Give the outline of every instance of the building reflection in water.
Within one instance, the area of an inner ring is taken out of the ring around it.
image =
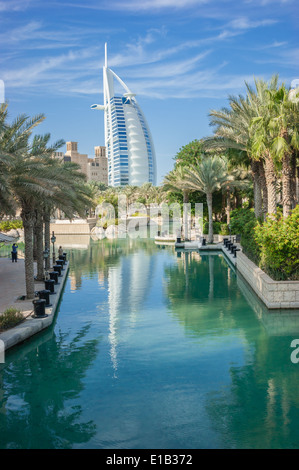
[[[134,240],[91,240],[87,248],[70,250],[70,289],[74,292],[81,288],[84,277],[92,275],[97,278],[99,289],[107,290],[109,315],[109,329],[110,355],[115,375],[118,367],[117,360],[117,348],[120,336],[129,335],[143,309],[144,304],[147,300],[156,265],[156,257],[151,254],[160,250],[149,240],[140,241],[137,245]]]
[[[110,354],[115,376],[117,372],[117,348],[120,330],[124,334],[129,334],[129,330],[133,328],[142,310],[149,293],[152,278],[154,275],[156,257],[149,256],[144,252],[140,252],[131,253],[127,256],[122,256],[116,265],[109,266],[107,275],[108,285],[109,319],[109,328]],[[120,324],[125,323],[125,325]]]

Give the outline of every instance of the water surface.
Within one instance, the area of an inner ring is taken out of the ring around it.
[[[70,272],[55,323],[52,327],[6,354],[6,363],[0,366],[0,448],[24,448],[186,449],[203,448],[299,448],[299,364],[293,364],[290,359],[292,339],[299,337],[298,312],[270,313],[259,303],[253,293],[220,253],[207,254],[175,252],[173,248],[156,246],[152,240],[94,241],[87,239],[85,245],[66,248],[70,261]]]

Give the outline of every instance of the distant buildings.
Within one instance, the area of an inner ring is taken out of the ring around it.
[[[94,104],[90,108],[104,111],[105,145],[107,150],[108,166],[108,182],[110,186],[123,186],[128,185],[140,186],[144,183],[149,182],[156,185],[156,163],[154,146],[150,131],[145,118],[134,95],[127,86],[107,65],[107,44],[105,44],[105,64],[103,68],[103,79],[104,101],[103,105]],[[117,95],[114,90],[114,83],[115,79],[126,92],[122,95]]]
[[[66,143],[67,148],[66,153],[60,152],[55,152],[54,155],[55,158],[63,159],[65,161],[71,161],[80,165],[82,171],[87,177],[87,181],[95,181],[103,183],[108,185],[108,167],[107,163],[106,150],[104,146],[98,146],[94,147],[95,151],[95,158],[89,158],[87,154],[80,154],[78,151],[78,143],[70,141]]]

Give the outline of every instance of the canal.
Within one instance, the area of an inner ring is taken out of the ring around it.
[[[100,449],[168,449],[224,448],[299,448],[299,365],[291,361],[291,341],[299,336],[299,312],[268,312],[221,253],[175,252],[174,248],[157,246],[151,239],[89,241],[85,246],[70,246],[66,249],[70,263],[69,275],[54,323],[50,328],[6,353],[6,363],[0,365],[0,448],[43,449],[95,448]]]

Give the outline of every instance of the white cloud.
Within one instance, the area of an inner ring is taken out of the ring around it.
[[[41,30],[42,23],[38,21],[32,21],[24,25],[8,30],[4,32],[0,33],[0,40],[1,44],[6,44],[12,43],[21,42],[30,38],[34,37],[37,31]]]
[[[8,29],[4,32],[0,32],[0,44],[7,47],[15,47],[17,43],[19,49],[36,49],[67,48],[71,45],[80,45],[84,39],[101,34],[112,34],[121,32],[123,30],[119,28],[110,28],[100,27],[98,28],[82,27],[66,25],[62,30],[57,28],[47,27],[44,22],[33,20],[23,25],[10,29]]]
[[[228,23],[227,27],[239,30],[249,30],[249,29],[272,25],[278,22],[277,20],[269,19],[254,21],[249,20],[247,17],[239,17]]]
[[[180,61],[180,60],[175,61],[166,63],[161,63],[142,68],[139,67],[137,71],[133,70],[130,74],[130,70],[127,71],[127,77],[134,76],[140,78],[148,77],[146,78],[155,77],[163,78],[170,77],[178,77],[186,74],[191,72],[199,64],[197,63],[201,61],[212,51],[206,51],[202,53],[188,59]]]
[[[211,3],[215,0],[103,0],[100,2],[87,2],[89,3],[81,2],[64,2],[60,5],[77,8],[100,10],[128,11],[132,12],[159,11],[165,9],[172,9],[179,10]]]
[[[147,50],[141,52],[143,62],[138,65],[133,60],[131,64],[126,64],[122,71],[116,70],[119,75],[124,78],[130,88],[140,96],[148,96],[160,99],[168,97],[183,98],[212,95],[216,97],[229,87],[231,90],[236,84],[235,78],[222,76],[220,82],[219,77],[220,70],[224,68],[227,63],[223,63],[213,68],[201,65],[205,59],[213,51],[209,50],[198,53],[198,51],[189,57],[184,59],[175,56],[171,62],[164,59],[174,53],[174,48],[170,50],[166,49],[156,50],[156,55],[151,53],[147,56]],[[72,94],[97,95],[101,93],[102,82],[100,64],[98,60],[99,54],[99,48],[92,47],[41,59],[19,68],[8,70],[4,73],[3,78],[8,88],[27,90],[34,89],[35,93],[51,90],[56,94]],[[187,44],[177,46],[179,52]],[[150,65],[148,62],[149,58],[156,61]]]
[[[258,4],[258,6],[265,6],[273,4],[280,4],[284,5],[287,4],[291,4],[297,1],[298,0],[246,0],[245,4],[246,3],[251,4]]]
[[[239,74],[233,77],[224,56],[220,61],[216,45],[239,36],[254,28],[273,25],[275,21],[268,18],[254,21],[244,15],[235,17],[225,24],[214,29],[214,35],[208,36],[204,32],[188,40],[172,39],[165,26],[160,29],[153,27],[136,37],[131,32],[130,41],[121,44],[121,53],[114,54],[110,52],[108,43],[108,65],[127,82],[129,88],[139,95],[155,97],[161,99],[165,97],[188,98],[203,96],[223,97],[226,93],[242,89],[245,80],[249,81],[250,76]],[[37,93],[50,90],[54,94],[75,94],[96,95],[100,93],[102,85],[101,70],[104,58],[104,42],[89,41],[101,29],[92,29],[89,24],[81,26],[69,24],[64,27],[59,26],[56,31],[40,21],[32,20],[5,33],[0,33],[0,41],[7,43],[7,68],[1,77],[6,83],[8,88],[33,90]],[[298,50],[292,50],[276,59],[294,64],[298,57]],[[272,48],[278,51],[286,42],[273,41],[270,45],[260,46],[266,50]],[[46,50],[42,54],[30,52],[35,46]],[[161,5],[166,8],[172,4],[172,0],[164,0]],[[185,4],[196,4],[195,0],[185,0]],[[135,0],[126,0],[126,4],[134,5]],[[54,48],[51,55],[46,49]],[[82,44],[92,44],[88,47],[82,47]],[[58,50],[54,49],[64,47],[66,51]],[[270,51],[268,55],[264,59],[269,59]]]
[[[124,0],[113,2],[112,9],[124,9],[133,11],[148,10],[159,10],[167,8],[176,9],[182,9],[190,7],[197,6],[204,4],[210,3],[211,0],[150,0]]]
[[[20,11],[26,10],[32,3],[32,0],[3,0],[5,1],[0,1],[0,12]]]
[[[275,49],[289,45],[287,41],[282,41],[280,42],[276,41],[272,42],[274,43],[258,46],[260,47],[255,47],[254,50],[260,50],[258,51],[264,50],[268,50]]]
[[[279,64],[280,67],[290,67],[295,69],[298,70],[299,56],[299,48],[287,48],[282,51],[275,51],[275,55],[271,56],[273,57],[268,56],[265,58],[256,60],[256,63],[263,64],[268,64],[270,63]]]
[[[16,69],[7,70],[3,72],[2,76],[8,87],[21,88],[36,86],[40,86],[42,88],[46,82],[51,82],[58,90],[61,82],[76,80],[77,76],[84,76],[86,73],[86,69],[82,68],[82,64],[85,60],[95,56],[95,48],[89,48],[75,52],[71,51],[69,53],[60,55],[53,57],[48,57],[38,60],[36,60],[30,64]]]

